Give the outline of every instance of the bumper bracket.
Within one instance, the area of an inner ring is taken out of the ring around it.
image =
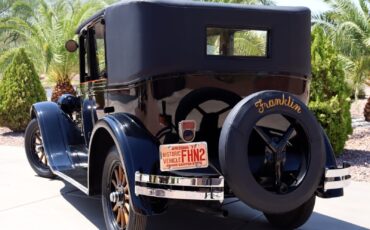
[[[345,162],[341,168],[333,169],[326,169],[325,172],[324,191],[343,188],[349,185],[351,176],[350,176],[349,172],[350,164]]]

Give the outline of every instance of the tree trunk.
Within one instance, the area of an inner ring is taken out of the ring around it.
[[[370,122],[370,97],[369,97],[365,106],[364,111],[365,120]]]
[[[56,102],[61,95],[65,94],[69,94],[76,95],[76,91],[75,90],[71,84],[70,82],[58,82],[54,88],[52,94],[51,101]]]

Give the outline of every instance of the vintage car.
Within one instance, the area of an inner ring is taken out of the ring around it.
[[[79,96],[63,95],[57,102],[42,102],[34,104],[31,109],[32,120],[26,130],[25,145],[29,163],[38,175],[44,177],[61,177],[88,195],[101,195],[105,221],[108,229],[145,229],[149,216],[163,213],[173,203],[185,202],[205,210],[220,212],[224,199],[235,197],[256,210],[262,211],[272,225],[288,229],[298,227],[307,221],[313,210],[316,196],[327,198],[343,196],[343,187],[349,182],[348,163],[338,167],[328,138],[307,106],[311,73],[310,58],[310,36],[311,18],[309,8],[253,6],[185,1],[130,0],[117,3],[97,13],[77,29],[78,42],[71,40],[65,44],[69,51],[79,50],[80,70]]]

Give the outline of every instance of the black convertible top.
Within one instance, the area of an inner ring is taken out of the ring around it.
[[[78,33],[91,22],[100,17],[104,17],[106,26],[106,46],[108,81],[110,85],[121,84],[129,84],[155,76],[174,73],[200,73],[204,72],[231,73],[274,74],[285,74],[309,77],[311,73],[310,56],[310,37],[311,17],[309,8],[298,7],[255,6],[217,3],[209,3],[190,1],[140,0],[130,0],[120,2],[108,7],[91,18],[79,27]],[[207,48],[206,33],[207,27],[252,29],[268,31],[268,46],[267,57],[242,57],[208,56],[206,52]]]

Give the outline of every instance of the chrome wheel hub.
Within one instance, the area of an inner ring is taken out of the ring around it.
[[[110,194],[110,201],[114,203],[116,203],[120,201],[123,202],[124,193],[120,191],[116,191],[111,193]]]

